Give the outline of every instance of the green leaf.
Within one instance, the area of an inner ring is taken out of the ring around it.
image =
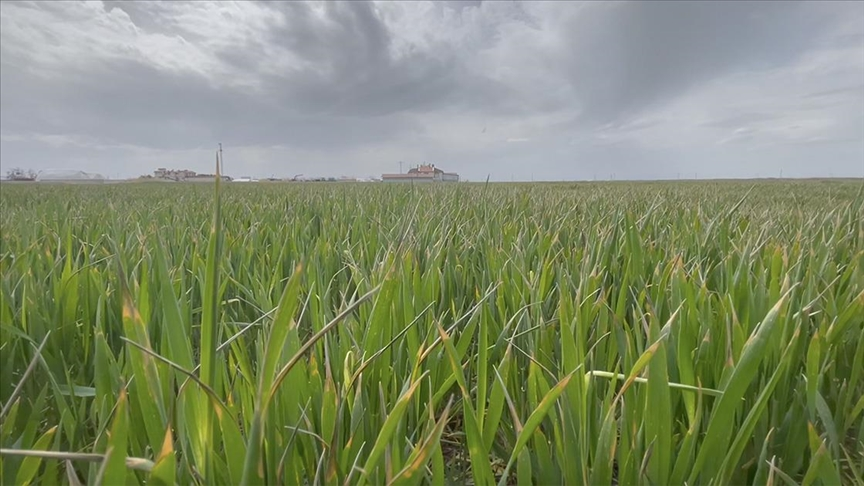
[[[843,483],[835,465],[834,461],[831,460],[830,453],[825,445],[824,441],[820,440],[812,424],[808,422],[808,434],[811,446],[812,456],[809,467],[802,481],[802,486],[809,486],[815,484],[816,480],[820,480],[824,485],[839,485]]]
[[[636,381],[638,376],[646,366],[650,363],[661,344],[668,336],[672,325],[680,310],[680,306],[672,315],[661,331],[658,337],[639,357],[632,367],[628,376],[615,399],[616,400],[621,397],[628,388]]]
[[[232,484],[239,484],[243,475],[244,460],[247,449],[247,444],[243,438],[236,418],[232,416],[229,412],[216,406],[215,411],[221,428],[223,445],[225,452],[225,458],[228,470],[230,480]]]
[[[697,439],[699,435],[701,424],[703,411],[702,402],[702,395],[698,394],[695,411],[695,416],[679,448],[672,475],[670,479],[670,484],[683,484],[689,469],[693,464],[694,455]]]
[[[240,485],[255,484],[262,484],[265,479],[263,465],[263,440],[264,422],[271,397],[271,390],[275,377],[276,369],[283,352],[288,334],[296,325],[294,317],[298,304],[301,268],[298,266],[287,283],[281,298],[265,345],[264,360],[259,371],[256,399],[256,408],[252,420],[250,432],[248,436],[246,453]]]
[[[116,407],[112,426],[102,467],[96,481],[96,486],[104,485],[109,486],[127,484],[127,470],[126,466],[128,429],[127,395],[125,390],[121,390]]]
[[[483,439],[484,450],[491,450],[497,433],[498,433],[504,408],[505,396],[504,385],[498,380],[493,380],[492,389],[489,400],[489,405],[487,409],[487,416],[484,422]],[[511,348],[508,347],[502,360],[499,364],[497,370],[498,374],[503,377],[509,376],[512,355]]]
[[[694,485],[700,474],[705,478],[714,478],[719,469],[730,439],[729,431],[732,427],[736,411],[744,394],[758,373],[759,365],[764,355],[764,351],[771,337],[780,311],[791,291],[791,288],[780,298],[753,332],[743,348],[742,354],[729,379],[721,397],[713,409],[705,438],[700,448],[688,482]]]
[[[451,398],[433,429],[422,443],[415,448],[409,456],[404,467],[400,472],[396,474],[391,483],[396,485],[409,484],[417,485],[422,477],[423,468],[429,458],[435,455],[435,451],[440,449],[440,439],[444,429],[447,424],[453,399]]]
[[[130,350],[127,355],[136,379],[131,386],[137,391],[136,398],[142,414],[142,419],[152,448],[158,447],[163,436],[163,432],[167,424],[167,413],[164,406],[161,381],[154,359],[149,354],[136,352]],[[138,311],[127,288],[124,285],[123,298],[122,317],[124,333],[127,338],[148,350],[152,350],[146,325]]]
[[[36,476],[42,461],[42,457],[31,457],[24,458],[18,470],[15,482],[16,485],[28,486]],[[36,442],[33,446],[32,450],[43,451],[47,451],[53,437],[57,430],[57,426],[54,426],[44,433]]]
[[[154,466],[150,474],[148,484],[152,484],[162,486],[168,486],[176,484],[176,462],[173,445],[173,437],[170,426],[166,429],[165,436],[161,450],[156,458]]]
[[[669,383],[667,371],[667,363],[666,348],[664,342],[658,340],[659,345],[656,350],[655,357],[648,366],[648,382],[646,388],[647,397],[644,410],[645,424],[645,443],[654,443],[648,465],[648,471],[649,477],[654,484],[669,484],[669,469],[672,463],[672,415]],[[651,335],[656,339],[660,337],[656,322],[652,318],[651,327]]]
[[[446,353],[449,359],[452,371],[463,395],[463,417],[466,428],[465,432],[471,461],[471,468],[475,483],[479,486],[487,486],[495,483],[488,457],[488,451],[483,450],[483,438],[479,428],[475,410],[471,404],[471,399],[461,365],[459,361],[457,352],[449,336],[440,324],[436,323]]]
[[[517,486],[530,486],[533,484],[532,475],[531,455],[529,450],[523,448],[517,460]],[[507,480],[502,477],[503,482]]]
[[[379,461],[384,453],[385,449],[389,444],[403,417],[414,393],[420,384],[422,377],[405,389],[386,418],[381,426],[380,431],[364,465],[360,483],[363,484],[370,479],[370,475],[374,473]]]
[[[185,369],[190,370],[194,367],[191,348],[191,341],[188,335],[188,329],[183,319],[178,300],[175,295],[166,259],[162,241],[158,239],[154,250],[155,256],[156,272],[159,282],[159,292],[161,300],[161,308],[163,312],[163,329],[167,336],[168,349],[166,357],[175,362]]]
[[[222,233],[220,175],[220,159],[217,153],[216,168],[216,176],[214,185],[213,216],[208,240],[203,282],[200,287],[201,291],[202,310],[200,327],[199,352],[199,377],[201,382],[212,389],[217,390],[217,347],[220,340],[219,307],[221,247],[223,237]],[[208,400],[202,397],[199,403],[201,413],[195,413],[196,427],[197,450],[204,451],[211,446],[214,434],[213,411]],[[211,457],[205,453],[201,460],[203,471],[199,471],[207,480],[213,477]]]
[[[741,426],[737,429],[734,440],[725,457],[721,466],[720,482],[726,484],[730,482],[738,462],[743,453],[748,441],[752,440],[753,433],[759,420],[766,409],[770,398],[781,379],[786,378],[786,371],[789,366],[789,359],[797,343],[800,333],[798,329],[786,347],[778,365],[767,383],[762,389],[756,401],[749,411]]]
[[[616,424],[616,399],[607,411],[603,421],[596,447],[594,464],[591,473],[590,484],[595,485],[608,485],[612,483],[617,437]]]
[[[522,450],[545,418],[559,397],[563,392],[578,369],[578,368],[563,378],[545,394],[535,410],[531,414],[527,420],[518,435],[517,440],[514,446],[506,468],[501,480],[498,486],[504,486],[511,467],[517,460]]]

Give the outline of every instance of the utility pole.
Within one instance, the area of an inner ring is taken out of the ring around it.
[[[400,172],[398,173],[402,174],[403,173],[402,169],[403,163],[403,161],[399,161]]]

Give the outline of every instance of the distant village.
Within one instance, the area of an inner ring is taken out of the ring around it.
[[[220,176],[222,180],[228,182],[374,182],[397,183],[401,182],[416,183],[439,183],[460,182],[460,177],[457,173],[447,172],[433,164],[421,164],[411,168],[406,172],[383,174],[379,177],[372,176],[367,178],[347,177],[310,177],[300,174],[285,178],[270,177],[258,179],[246,176],[235,178],[225,175]],[[102,175],[76,170],[60,169],[35,171],[15,168],[8,171],[4,180],[14,182],[57,182],[80,183],[100,183],[110,181]],[[114,180],[109,182],[140,181],[183,182],[212,182],[217,175],[210,173],[200,173],[186,169],[171,169],[162,167],[154,170],[152,174],[143,175],[135,179]]]
[[[216,176],[214,174],[198,173],[194,171],[186,169],[176,169],[158,168],[152,174],[139,177],[141,179],[180,182],[212,182]],[[272,177],[260,179],[253,178],[248,176],[235,178],[225,175],[221,176],[222,181],[233,182],[328,182],[343,181],[347,182],[364,181],[367,180],[345,177],[338,178],[330,177],[304,177],[302,173],[289,178],[282,178]]]
[[[458,174],[444,171],[433,164],[422,164],[409,169],[407,173],[389,174],[382,174],[380,178],[376,177],[363,178],[349,177],[306,177],[301,173],[289,178],[275,178],[255,179],[248,177],[232,178],[228,176],[222,176],[223,180],[235,182],[258,182],[262,181],[283,182],[423,182],[459,182],[460,178]],[[141,176],[141,178],[167,181],[186,182],[205,182],[212,181],[216,176],[212,174],[199,174],[192,170],[182,169],[177,170],[164,168],[157,168],[152,175]]]

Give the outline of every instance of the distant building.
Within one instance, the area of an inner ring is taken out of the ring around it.
[[[10,181],[25,182],[31,182],[36,180],[37,174],[31,170],[25,171],[19,168],[14,168],[6,172],[7,174],[6,179]]]
[[[69,183],[102,183],[106,180],[101,174],[89,173],[78,170],[51,169],[41,171],[36,175],[36,182]]]
[[[195,171],[183,169],[177,170],[163,168],[159,168],[154,171],[154,178],[177,181],[183,181],[187,179],[195,178],[197,175]]]
[[[173,169],[159,168],[153,172],[153,178],[156,179],[168,181],[187,182],[213,182],[216,176],[213,174],[199,174],[194,171],[185,169]],[[232,179],[228,176],[222,175],[221,177],[223,181],[231,181]]]
[[[216,175],[214,174],[197,174],[193,176],[183,179],[184,182],[214,182]],[[229,182],[233,180],[230,176],[222,175],[221,178],[222,181]]]
[[[383,174],[381,178],[383,182],[459,182],[459,175],[455,173],[450,173],[446,172],[432,164],[425,164],[411,169],[405,174]]]

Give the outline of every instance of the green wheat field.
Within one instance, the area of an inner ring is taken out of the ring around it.
[[[3,484],[202,484],[443,484],[596,485],[864,484],[864,181],[814,181],[400,185],[370,184],[220,184],[3,185],[0,194],[0,478]]]

